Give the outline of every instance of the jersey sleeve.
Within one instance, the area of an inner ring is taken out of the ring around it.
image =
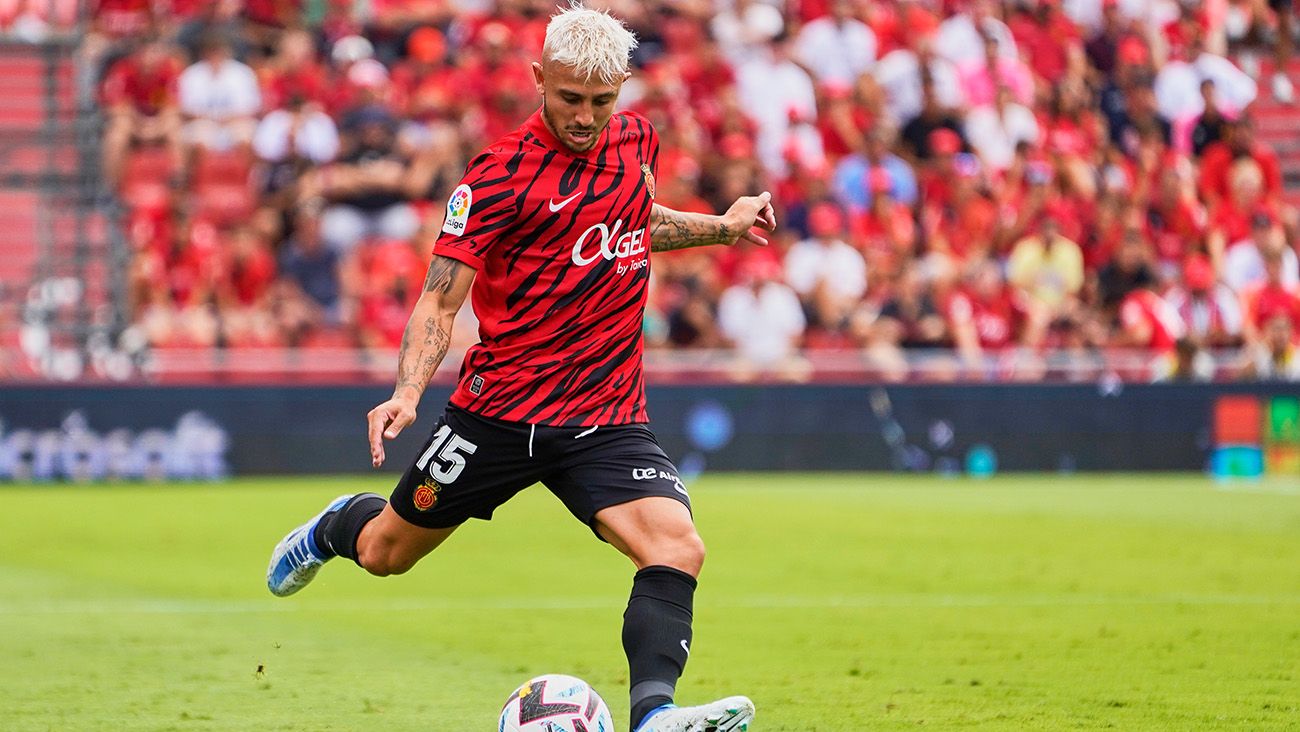
[[[481,269],[487,254],[493,245],[516,220],[516,199],[511,176],[492,153],[485,153],[472,160],[461,182],[453,191],[447,203],[445,220],[439,237],[434,244],[433,253],[458,260],[476,269]]]

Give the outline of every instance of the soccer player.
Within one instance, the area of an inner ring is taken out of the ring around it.
[[[523,124],[475,157],[452,195],[422,293],[405,328],[394,395],[367,414],[372,462],[378,468],[385,460],[384,444],[414,421],[420,396],[447,352],[453,319],[471,290],[482,339],[465,356],[457,388],[432,434],[388,500],[371,493],[341,496],[274,548],[267,581],[274,595],[290,595],[309,583],[326,560],[342,555],[379,577],[406,572],[470,518],[489,519],[495,509],[532,483],[541,482],[600,537],[630,558],[636,567],[621,637],[630,667],[632,730],[640,732],[699,732],[746,730],[755,712],[751,700],[738,696],[695,707],[674,707],[674,688],[689,655],[694,591],[704,555],[683,483],[646,424],[642,356],[650,252],[748,241],[762,245],[776,224],[768,193],[740,198],[721,216],[677,212],[654,204],[658,136],[646,118],[614,109],[637,40],[619,21],[604,13],[573,6],[556,14],[548,24],[541,62],[531,66],[543,106]]]

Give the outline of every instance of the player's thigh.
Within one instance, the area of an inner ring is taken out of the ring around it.
[[[449,406],[393,491],[389,504],[394,519],[422,529],[451,529],[471,518],[489,520],[495,509],[541,477],[540,462],[528,454],[528,426],[489,420]]]
[[[598,537],[612,544],[640,566],[655,564],[683,565],[683,571],[697,571],[704,550],[692,522],[689,497],[674,465],[644,425],[630,425],[601,430],[575,440],[558,469],[542,481],[561,500],[575,517],[592,528]]]

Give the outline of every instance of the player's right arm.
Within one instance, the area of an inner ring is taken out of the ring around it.
[[[373,467],[381,466],[385,458],[383,439],[394,439],[407,426],[415,421],[418,403],[427,385],[446,355],[449,346],[454,318],[468,294],[475,275],[475,269],[456,259],[435,254],[430,264],[422,293],[416,303],[404,332],[399,352],[398,377],[393,396],[370,411],[367,416],[369,441]]]

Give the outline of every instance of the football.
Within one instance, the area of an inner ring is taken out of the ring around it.
[[[614,732],[612,717],[606,704],[592,687],[580,679],[568,675],[548,674],[527,681],[512,693],[501,712],[498,728],[499,732]]]

